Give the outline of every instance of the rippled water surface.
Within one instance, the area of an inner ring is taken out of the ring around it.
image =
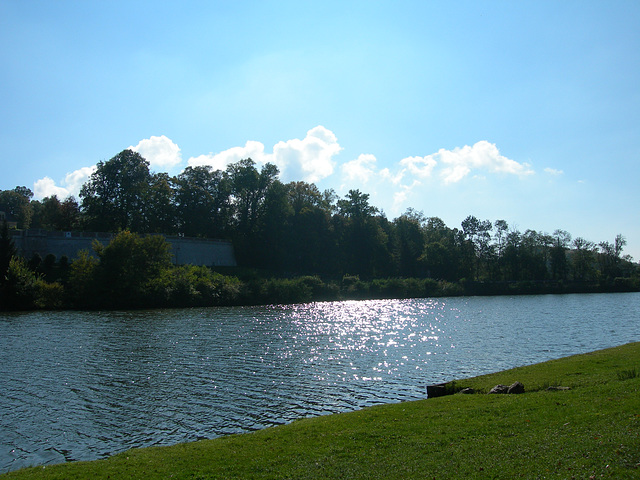
[[[342,302],[270,307],[121,312],[54,312],[0,315],[0,361],[3,369],[0,393],[0,472],[37,464],[100,458],[134,447],[171,444],[257,429],[288,422],[297,418],[352,410],[375,404],[424,398],[426,384],[466,377],[640,340],[640,293],[620,294],[465,298]]]

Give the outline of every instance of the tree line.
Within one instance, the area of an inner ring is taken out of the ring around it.
[[[109,160],[99,162],[95,171],[81,189],[78,200],[72,197],[61,200],[54,195],[37,202],[26,186],[0,192],[0,211],[20,229],[35,228],[69,231],[74,230],[116,232],[132,232],[139,235],[170,234],[232,240],[239,266],[274,277],[319,277],[323,283],[337,280],[338,290],[343,289],[343,279],[352,279],[350,289],[356,282],[372,282],[376,279],[419,279],[467,286],[463,290],[470,293],[504,289],[501,285],[514,282],[534,284],[559,283],[637,286],[638,265],[622,253],[626,240],[620,233],[610,241],[592,242],[559,229],[550,234],[528,229],[523,232],[501,220],[481,220],[470,214],[458,227],[450,228],[438,217],[428,217],[412,208],[391,221],[381,210],[370,204],[369,195],[358,190],[350,190],[342,199],[332,190],[320,191],[316,185],[302,181],[281,183],[277,166],[267,163],[260,168],[250,159],[244,159],[220,171],[208,166],[188,167],[176,177],[151,171],[147,160],[132,150],[125,150]],[[2,278],[6,279],[7,259],[0,266]]]

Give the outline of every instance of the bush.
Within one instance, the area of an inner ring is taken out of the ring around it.
[[[9,263],[3,288],[2,303],[2,309],[28,310],[33,309],[36,305],[36,298],[37,300],[40,279],[28,266],[26,262],[20,257],[12,257]]]
[[[58,282],[49,283],[41,279],[39,279],[36,284],[36,290],[35,307],[42,309],[60,309],[64,307],[64,287]]]

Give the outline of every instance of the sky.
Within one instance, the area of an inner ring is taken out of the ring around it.
[[[482,220],[506,220],[512,229],[551,232],[562,229],[596,243],[622,235],[628,240],[624,253],[640,261],[640,2],[635,0],[577,1],[314,1],[70,1],[0,0],[0,191],[26,185],[34,191],[34,198],[76,196],[99,161],[106,161],[128,147],[136,150],[150,162],[152,171],[178,175],[186,166],[209,165],[222,169],[231,162],[250,157],[258,164],[276,163],[282,182],[304,180],[342,196],[357,188],[392,220],[411,207],[456,228],[470,214]]]

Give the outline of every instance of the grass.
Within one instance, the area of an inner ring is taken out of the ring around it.
[[[339,479],[477,478],[508,479],[514,478],[541,479],[640,478],[640,378],[637,374],[640,358],[640,342],[455,382],[456,388],[472,387],[477,392],[486,392],[497,383],[508,384],[519,381],[525,385],[526,393],[519,395],[454,395],[426,400],[373,407],[350,413],[299,420],[291,424],[250,433],[173,446],[131,450],[104,460],[35,467],[1,475],[0,479],[187,479],[194,480],[239,478],[262,479]],[[570,389],[547,390],[554,386]]]

